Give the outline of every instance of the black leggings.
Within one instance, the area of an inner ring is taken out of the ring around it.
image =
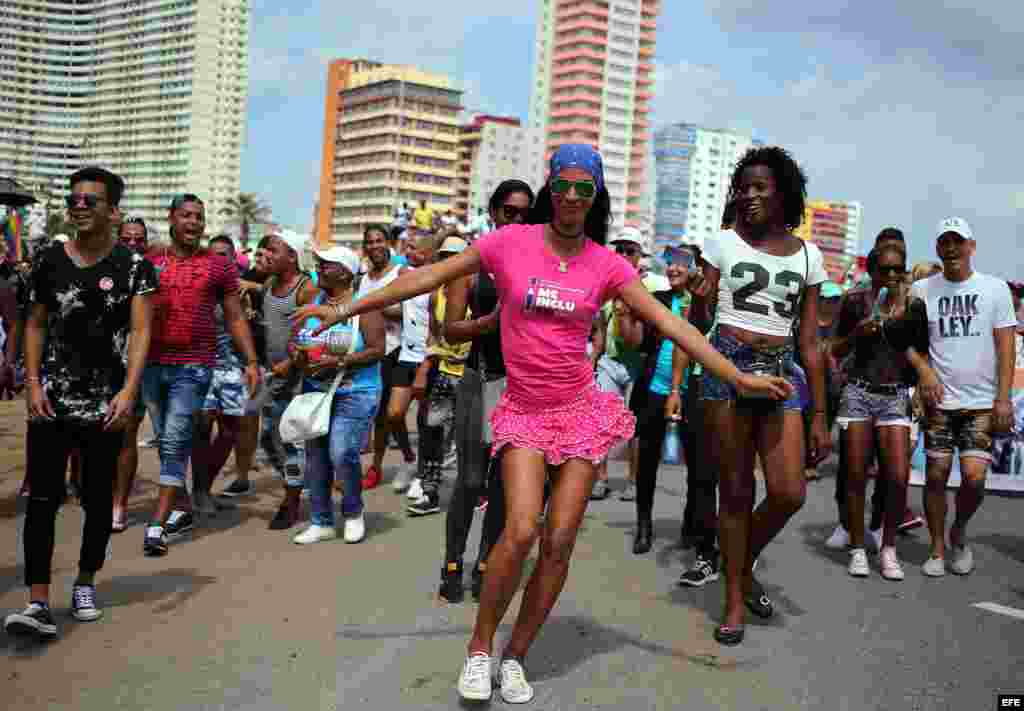
[[[486,511],[477,560],[477,566],[486,559],[491,547],[500,535],[504,526],[504,496],[500,470],[500,460],[490,461],[490,445],[484,444],[483,462],[490,462],[491,472],[486,489],[482,486],[478,487],[467,485],[465,472],[460,468],[448,508],[446,523],[446,544],[445,559],[446,563],[461,563],[465,552],[477,502],[486,490],[488,497],[488,506]]]
[[[718,518],[717,513],[717,492],[719,481],[719,473],[716,467],[710,464],[703,447],[707,440],[702,421],[701,377],[691,377],[686,394],[685,412],[687,419],[685,438],[687,474],[687,490],[684,514],[684,528],[697,537],[696,549],[704,558],[717,552]]]
[[[664,408],[668,397],[652,392],[647,392],[642,405],[639,409],[638,426],[639,452],[636,482],[636,509],[638,521],[649,521],[652,516],[653,503],[657,479],[657,474],[662,458],[662,452],[667,426],[667,421],[664,415]]]
[[[50,583],[55,534],[56,515],[65,497],[65,475],[71,450],[78,449],[81,453],[81,500],[85,516],[79,564],[80,572],[94,573],[102,568],[111,534],[113,505],[113,486],[124,435],[122,431],[104,431],[101,425],[81,424],[60,420],[29,422],[27,433],[27,473],[30,490],[24,529],[25,579],[27,585]]]

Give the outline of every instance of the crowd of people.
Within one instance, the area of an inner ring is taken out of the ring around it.
[[[808,478],[831,451],[835,424],[840,431],[836,496],[838,525],[825,545],[849,550],[849,574],[870,576],[869,552],[877,552],[879,572],[888,580],[903,580],[896,533],[922,524],[907,505],[910,459],[920,422],[928,458],[924,508],[932,544],[924,575],[969,574],[975,567],[966,529],[982,500],[995,437],[1014,425],[1010,394],[1020,337],[1020,288],[972,269],[977,242],[965,220],[950,217],[935,232],[938,265],[909,270],[903,232],[884,229],[869,255],[867,280],[846,292],[828,279],[820,249],[792,234],[803,218],[807,179],[791,156],[777,146],[751,149],[736,166],[719,235],[665,250],[667,288],[643,276],[644,238],[631,226],[613,233],[601,154],[586,145],[564,145],[551,156],[549,178],[537,194],[522,180],[502,182],[472,228],[441,218],[426,206],[399,209],[394,224],[366,227],[360,254],[342,246],[311,245],[306,236],[282,229],[264,237],[244,270],[230,236],[206,238],[205,207],[199,195],[179,194],[168,207],[169,243],[155,244],[142,220],[118,213],[125,181],[102,168],[84,168],[69,178],[68,217],[77,234],[36,254],[8,324],[7,367],[22,355],[28,416],[24,545],[29,605],[4,619],[7,632],[56,637],[50,602],[55,515],[65,499],[68,465],[85,513],[79,572],[72,589],[71,614],[82,622],[101,617],[94,583],[113,533],[122,533],[138,464],[139,428],[148,413],[159,452],[159,494],[142,540],[144,555],[156,557],[231,499],[253,493],[250,475],[258,449],[283,483],[281,505],[269,525],[303,546],[338,538],[355,545],[367,536],[363,492],[382,484],[386,451],[393,437],[405,461],[390,481],[413,517],[440,513],[444,468],[454,463],[454,486],[448,505],[438,597],[452,604],[464,601],[464,557],[475,512],[485,517],[469,590],[480,607],[457,684],[464,700],[491,698],[495,631],[510,607],[531,550],[540,547],[510,639],[498,657],[497,686],[507,703],[526,703],[535,695],[524,670],[525,657],[560,595],[587,502],[608,497],[607,459],[624,446],[630,476],[621,498],[636,502],[633,554],[644,555],[654,544],[652,513],[664,441],[679,434],[688,483],[681,521],[682,544],[697,551],[678,583],[697,588],[724,576],[724,612],[714,638],[725,646],[743,642],[746,612],[769,619],[776,609],[755,575],[757,558],[805,502]],[[946,490],[954,455],[963,474],[947,546]],[[308,436],[292,435],[309,402],[324,406],[323,427]],[[234,451],[237,476],[214,496],[213,485]],[[405,425],[412,401],[418,401],[416,450]],[[864,490],[873,469],[876,481],[868,525]],[[766,492],[755,508],[758,472]]]

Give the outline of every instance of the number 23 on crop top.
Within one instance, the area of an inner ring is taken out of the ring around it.
[[[705,260],[720,271],[718,302],[718,323],[769,336],[788,336],[799,307],[804,287],[821,284],[827,279],[822,254],[816,245],[806,242],[806,256],[802,248],[789,256],[774,256],[748,245],[735,231],[728,230],[708,239],[705,246]]]

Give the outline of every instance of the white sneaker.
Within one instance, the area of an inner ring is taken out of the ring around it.
[[[896,581],[900,581],[904,579],[904,572],[898,559],[895,547],[888,546],[881,549],[880,556],[880,567],[882,577],[888,580]]]
[[[925,576],[932,577],[941,577],[945,575],[945,561],[941,558],[930,557],[922,566],[922,571]]]
[[[953,573],[959,575],[967,575],[971,573],[974,567],[973,553],[970,547],[966,545],[952,547],[953,555],[953,559],[949,567]]]
[[[344,541],[347,543],[357,543],[362,541],[365,537],[365,522],[363,514],[359,514],[358,516],[346,518],[344,524]]]
[[[842,550],[848,547],[850,539],[849,532],[839,523],[825,543],[826,547],[833,550]]]
[[[470,701],[489,701],[492,694],[492,673],[490,656],[478,653],[466,658],[459,678],[457,688],[462,699]]]
[[[409,463],[400,467],[398,472],[395,476],[392,483],[393,489],[396,493],[400,493],[408,489],[412,480],[415,476],[418,470],[418,465],[415,463]]]
[[[527,682],[522,665],[514,659],[506,659],[501,662],[499,669],[499,675],[500,693],[505,702],[511,704],[522,704],[531,701],[534,696],[534,691],[531,685]]]
[[[412,501],[418,501],[423,495],[422,483],[420,478],[416,476],[408,487],[407,498]]]
[[[868,528],[865,532],[865,546],[867,550],[873,553],[878,553],[882,547],[882,529],[874,530]]]
[[[851,550],[848,571],[851,576],[858,577],[866,577],[870,575],[870,571],[866,551],[862,548],[856,548]]]
[[[302,545],[309,544],[336,539],[338,534],[335,527],[312,524],[308,528],[293,537],[293,543]]]

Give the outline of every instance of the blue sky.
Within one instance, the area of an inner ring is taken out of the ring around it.
[[[808,172],[811,197],[862,201],[865,212],[865,242],[886,225],[898,225],[909,235],[911,260],[934,258],[934,227],[942,217],[956,214],[969,219],[979,242],[977,266],[1003,276],[1024,279],[1024,183],[1018,167],[1024,155],[1018,133],[1024,120],[1024,3],[1007,0],[893,0],[887,3],[819,0],[811,11],[802,4],[754,0],[663,0],[658,32],[655,126],[681,121],[752,130],[763,139],[790,149]],[[333,58],[362,56],[389,63],[408,63],[449,74],[464,86],[466,109],[527,116],[537,1],[455,0],[386,0],[382,2],[258,0],[253,3],[250,104],[241,186],[267,200],[280,222],[309,229],[319,176],[326,63]]]

